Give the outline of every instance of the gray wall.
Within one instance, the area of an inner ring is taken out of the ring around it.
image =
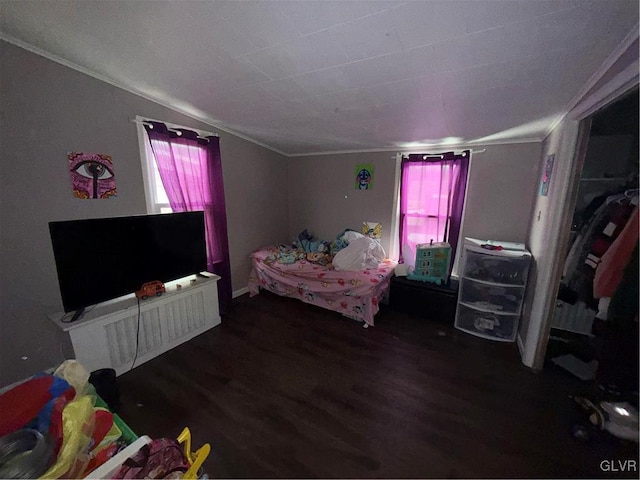
[[[393,191],[395,176],[395,161],[393,152],[341,154],[291,158],[289,192],[290,227],[289,231],[291,238],[305,228],[313,229],[318,237],[329,240],[345,228],[360,228],[363,221],[380,221],[383,225],[382,246],[389,252]],[[525,241],[531,215],[532,201],[537,184],[537,174],[541,147],[539,143],[496,145],[473,148],[486,150],[473,156],[469,179],[463,231],[463,236],[521,242]],[[355,191],[354,186],[354,168],[357,163],[374,163],[374,189],[368,191]]]
[[[287,159],[276,153],[234,136],[220,132],[224,179],[231,266],[232,285],[234,292],[246,287],[251,266],[250,253],[262,246],[285,241],[288,237],[288,226]]]
[[[48,230],[48,221],[141,214],[146,212],[141,165],[135,124],[129,121],[139,115],[211,131],[216,129],[154,103],[0,40],[1,78],[0,177],[0,294],[2,313],[0,317],[0,387],[53,365],[72,355],[71,349],[46,314],[63,310]],[[288,234],[287,164],[285,157],[220,131],[227,210],[233,289],[245,287],[249,269],[248,254],[261,245],[285,240]],[[66,156],[69,151],[83,151],[109,154],[113,157],[118,196],[107,200],[79,200],[72,197]],[[78,253],[82,255],[88,246],[78,245]]]
[[[146,211],[136,129],[130,119],[139,115],[211,131],[215,128],[0,40],[1,69],[0,234],[0,297],[3,314],[0,318],[0,387],[53,365],[72,355],[71,347],[46,315],[63,310],[48,231],[48,221],[140,214]],[[287,158],[220,131],[228,220],[233,290],[245,287],[250,266],[249,253],[262,245],[287,241],[304,228],[311,228],[319,237],[329,240],[346,227],[360,228],[362,221],[381,221],[384,227],[383,246],[389,251],[395,166],[392,152]],[[473,156],[463,235],[524,242],[531,210],[531,200],[537,185],[540,144],[485,146],[486,151]],[[106,200],[79,200],[72,197],[66,155],[75,150],[110,154],[113,158],[119,196]],[[373,163],[375,167],[374,189],[360,192],[353,188],[355,163]]]
[[[537,187],[537,173],[541,147],[540,143],[494,145],[476,148],[486,150],[473,156],[469,178],[462,235],[468,237],[525,243],[531,215],[533,197]]]
[[[574,153],[579,129],[578,122],[565,118],[543,142],[537,170],[539,180],[545,167],[547,156],[555,155],[552,175],[547,196],[542,196],[536,191],[526,242],[533,256],[532,267],[530,271],[522,318],[519,325],[518,340],[521,349],[523,363],[528,366],[538,368],[535,364],[536,354],[547,319],[549,309],[554,302],[555,294],[550,294],[554,280],[554,269],[558,268],[555,261],[560,251],[565,252],[566,241],[560,245],[561,229],[569,226],[562,226],[562,218],[563,208],[567,205],[570,186],[574,172]]]
[[[390,152],[377,153],[321,155],[305,157],[294,157],[289,159],[289,218],[290,222],[289,235],[292,238],[306,228],[310,230],[323,240],[332,240],[345,228],[360,229],[364,221],[376,221],[382,223],[383,229],[382,245],[388,253],[390,240],[389,231],[391,223],[395,167],[394,153]],[[374,167],[374,181],[372,190],[355,190],[355,166],[359,163],[372,163]]]
[[[557,194],[557,189],[553,188],[558,184],[557,172],[556,171],[549,186],[548,196],[540,196],[537,191],[533,204],[533,209],[527,239],[527,244],[533,255],[528,281],[529,288],[527,289],[523,315],[519,323],[519,337],[523,348],[527,340],[536,288],[539,282],[544,281],[544,275],[539,276],[539,271],[544,265],[546,257],[546,251],[545,244],[550,241],[550,219],[549,210],[554,203],[550,203]],[[546,156],[551,155],[558,155],[562,134],[562,128],[556,128],[543,142],[537,169],[540,178],[546,163]],[[558,166],[558,157],[553,162],[557,170]],[[540,310],[542,306],[537,306],[535,310]]]

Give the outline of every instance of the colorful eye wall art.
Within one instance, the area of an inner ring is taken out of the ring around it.
[[[82,199],[105,199],[117,195],[112,159],[110,155],[72,152],[68,156],[71,179],[74,197]]]
[[[355,190],[371,190],[373,186],[374,169],[373,164],[357,164],[355,170]]]

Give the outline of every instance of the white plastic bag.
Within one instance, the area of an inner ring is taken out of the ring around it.
[[[83,394],[87,386],[90,375],[83,365],[73,358],[65,361],[55,370],[54,375],[65,380],[75,389],[77,397]]]
[[[353,271],[363,270],[369,268],[375,268],[385,259],[386,255],[384,250],[378,242],[365,236],[355,239],[350,242],[348,246],[338,252],[333,259],[333,264],[336,270]]]
[[[358,232],[349,230],[350,231],[346,231],[342,236],[342,239],[348,244],[349,244],[355,240],[364,237],[364,235]]]

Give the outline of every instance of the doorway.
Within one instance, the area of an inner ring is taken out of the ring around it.
[[[588,118],[591,123],[585,158],[579,176],[571,225],[564,257],[559,291],[555,304],[545,359],[545,368],[557,365],[584,380],[596,379],[598,383],[622,384],[619,388],[637,390],[638,367],[638,325],[637,256],[633,258],[633,244],[637,254],[638,228],[630,223],[637,214],[638,196],[638,130],[638,88]],[[614,277],[617,281],[602,289],[602,279],[606,270],[612,271],[611,257],[616,257]],[[619,283],[635,261],[635,286]],[[616,295],[617,288],[628,288],[623,314],[619,312],[621,294]],[[615,328],[608,314],[614,297],[615,323]],[[619,253],[621,242],[626,242],[624,255]],[[620,236],[628,225],[625,237]]]

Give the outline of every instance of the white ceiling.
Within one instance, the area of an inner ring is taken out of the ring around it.
[[[29,1],[0,1],[2,38],[67,61],[102,78],[226,130],[231,130],[288,155],[315,152],[406,148],[412,145],[541,139],[555,120],[567,111],[575,97],[625,37],[638,28],[638,0],[317,1]]]

